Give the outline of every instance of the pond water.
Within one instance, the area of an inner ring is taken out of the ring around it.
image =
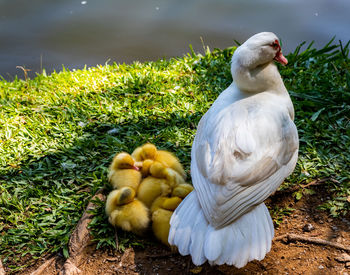
[[[279,36],[283,44],[284,53],[290,52],[303,41],[315,41],[315,47],[323,47],[334,35],[345,43],[350,39],[350,0],[269,0],[265,1],[259,0],[144,0],[140,1],[134,0],[38,0],[34,1],[22,0],[0,0],[0,75],[11,80],[16,74],[23,78],[23,72],[15,66],[23,66],[31,71],[32,76],[43,68],[49,72],[62,69],[62,65],[70,69],[110,62],[126,63],[185,55],[189,50],[190,43],[197,52],[203,52],[203,43],[211,48],[223,48],[234,45],[234,40],[243,41],[255,33],[262,31],[273,31]]]

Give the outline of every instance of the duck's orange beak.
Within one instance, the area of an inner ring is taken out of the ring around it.
[[[281,49],[280,51],[278,51],[274,59],[275,60],[283,65],[287,65],[288,63],[288,61],[282,53]]]

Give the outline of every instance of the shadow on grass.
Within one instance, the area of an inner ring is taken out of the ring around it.
[[[77,138],[72,146],[60,149],[54,153],[50,153],[39,158],[33,157],[29,159],[19,167],[13,168],[2,174],[0,179],[4,191],[0,207],[7,209],[7,215],[1,219],[4,226],[1,237],[2,244],[0,253],[6,266],[16,269],[23,265],[32,264],[36,257],[46,253],[60,252],[67,257],[67,245],[70,234],[77,223],[89,200],[97,190],[107,184],[108,167],[115,153],[125,151],[130,153],[138,146],[146,142],[152,142],[160,148],[174,152],[182,162],[188,172],[191,146],[194,130],[201,114],[191,114],[182,118],[178,113],[173,112],[169,119],[158,117],[145,117],[135,121],[125,121],[121,124],[103,123],[95,122],[85,125],[81,137]],[[92,230],[97,234],[102,246],[113,240],[114,235],[104,213],[104,207],[102,206],[97,211],[101,215],[99,224],[93,226]],[[98,233],[104,232],[107,236],[102,236]],[[129,245],[126,240],[125,246]]]

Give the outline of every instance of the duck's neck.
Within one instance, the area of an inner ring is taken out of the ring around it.
[[[247,67],[241,64],[236,64],[233,62],[231,67],[231,71],[233,80],[239,89],[244,93],[250,94],[254,94],[262,92],[269,91],[273,92],[277,94],[283,94],[287,93],[287,92],[281,77],[275,64],[272,62],[254,67]]]

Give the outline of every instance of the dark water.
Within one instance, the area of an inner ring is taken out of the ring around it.
[[[189,44],[193,45],[195,51],[203,52],[201,39],[211,48],[225,48],[234,44],[234,39],[242,42],[253,34],[262,31],[273,31],[282,39],[284,52],[287,53],[292,50],[301,42],[314,40],[317,47],[325,45],[333,36],[346,42],[350,39],[350,0],[249,0],[138,0],[77,0],[0,0],[0,75],[7,79],[11,79],[17,74],[22,78],[23,72],[15,66],[23,66],[31,70],[32,75],[44,68],[49,72],[54,69],[59,70],[64,66],[70,68],[82,68],[85,64],[89,66],[103,64],[109,60],[120,63],[125,62],[153,60],[175,56],[181,56],[189,51]]]

